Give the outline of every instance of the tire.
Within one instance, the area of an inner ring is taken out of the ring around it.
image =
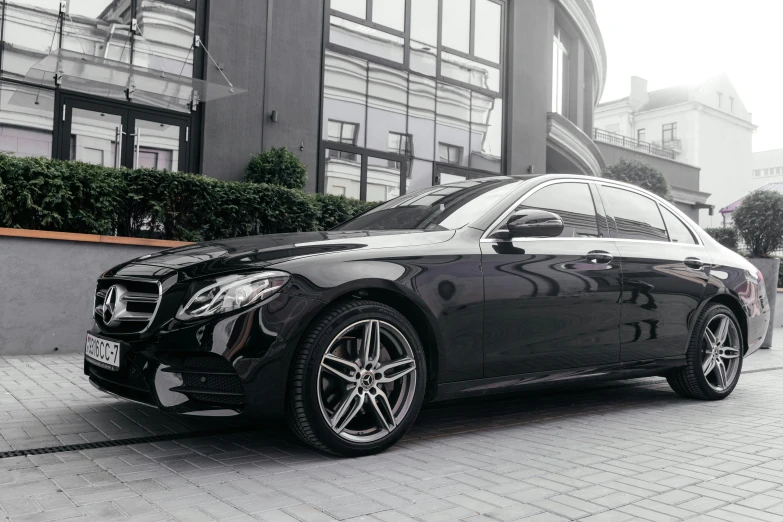
[[[738,383],[742,368],[744,351],[744,342],[740,326],[734,313],[724,305],[715,303],[707,305],[700,313],[693,330],[686,355],[686,366],[678,369],[667,377],[668,382],[673,390],[682,397],[703,400],[722,400],[730,395]],[[723,364],[723,373],[719,365]]]
[[[321,451],[347,457],[365,456],[381,452],[395,444],[413,424],[420,409],[425,395],[427,371],[423,348],[415,330],[406,318],[393,308],[378,302],[363,300],[339,304],[326,311],[306,332],[294,357],[287,399],[287,421],[293,432],[303,441]]]

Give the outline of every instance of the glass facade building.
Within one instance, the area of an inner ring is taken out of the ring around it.
[[[196,172],[224,179],[241,179],[248,155],[283,145],[298,154],[310,170],[308,189],[382,202],[420,187],[497,174],[528,175],[554,171],[598,174],[603,160],[592,142],[592,113],[604,83],[605,53],[590,1],[582,0],[235,0],[3,0],[0,33],[0,152],[78,160],[110,166],[149,167]],[[228,88],[226,74],[240,89]]]

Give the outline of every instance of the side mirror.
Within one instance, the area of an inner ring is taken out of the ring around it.
[[[561,217],[554,213],[546,211],[534,209],[527,209],[514,212],[508,219],[506,223],[506,227],[511,238],[528,237],[557,237],[561,235],[564,229],[564,225]]]

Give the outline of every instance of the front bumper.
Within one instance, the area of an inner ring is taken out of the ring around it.
[[[260,305],[238,313],[189,324],[171,321],[158,331],[142,338],[125,337],[103,332],[95,324],[91,332],[96,335],[120,341],[122,345],[122,363],[119,371],[105,370],[85,360],[84,371],[94,386],[109,393],[173,413],[210,416],[277,417],[283,414],[289,365],[300,337],[313,317],[325,305],[321,301],[279,293]]]

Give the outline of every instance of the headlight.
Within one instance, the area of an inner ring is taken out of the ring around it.
[[[268,271],[252,274],[243,274],[223,276],[215,279],[198,283],[199,287],[192,290],[186,304],[180,308],[176,315],[177,319],[182,320],[196,319],[234,311],[260,301],[270,296],[279,290],[290,278],[289,274],[277,271]]]

